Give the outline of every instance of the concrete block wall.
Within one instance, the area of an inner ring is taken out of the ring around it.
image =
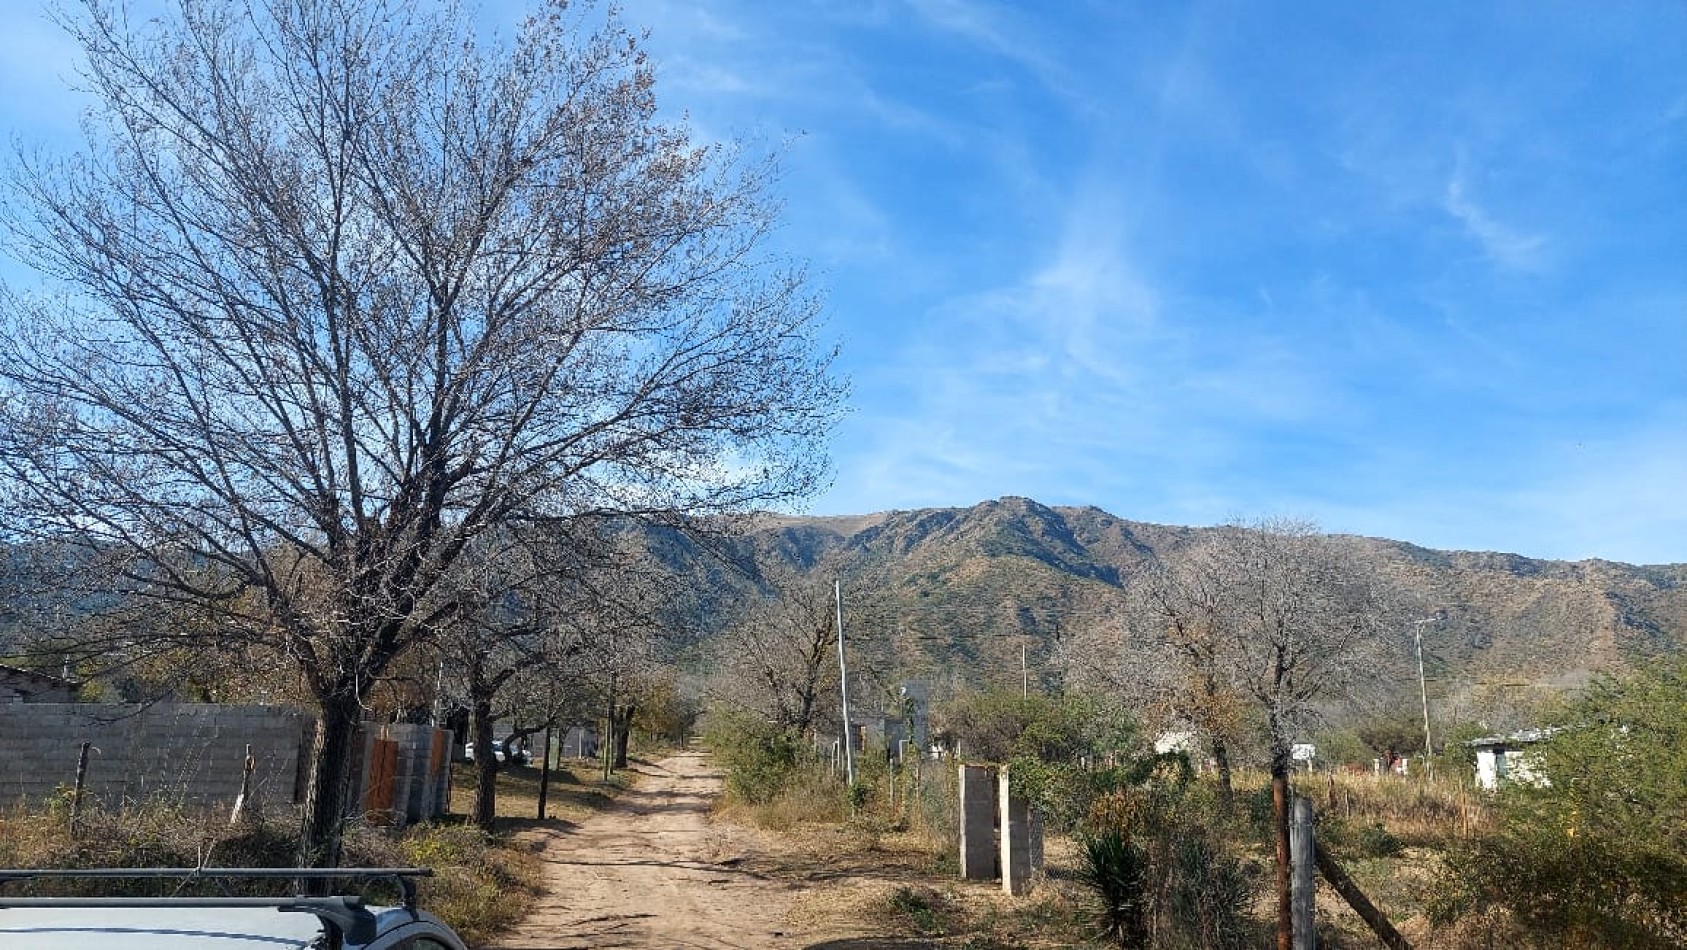
[[[598,733],[596,725],[571,725],[563,734],[558,752],[563,757],[594,758],[598,753]],[[826,740],[828,744],[833,740]]]
[[[302,748],[301,738],[309,735],[311,718],[304,712],[283,707],[198,704],[106,704],[30,703],[0,705],[0,803],[39,805],[61,788],[73,786],[81,742],[91,742],[85,794],[109,808],[160,797],[185,804],[232,803],[240,789],[247,745],[256,761],[252,782],[251,802],[285,803],[297,801]]]
[[[961,764],[959,768],[959,783],[960,833],[959,852],[961,876],[969,880],[991,880],[997,876],[997,844],[996,839],[997,805],[993,769],[983,766]]]
[[[399,743],[397,786],[394,810],[408,822],[424,821],[444,815],[447,810],[449,795],[449,767],[452,755],[452,738],[449,731],[419,724],[396,724],[385,728],[386,737]]]
[[[390,817],[393,823],[404,824],[433,819],[447,814],[450,791],[450,765],[453,747],[451,732],[422,724],[385,724],[365,723],[361,729],[354,764],[359,776],[350,805],[351,817],[365,818],[364,807],[371,783],[370,767],[373,744],[379,739],[397,743],[397,765],[394,780],[394,792],[390,816],[372,816],[384,822]]]

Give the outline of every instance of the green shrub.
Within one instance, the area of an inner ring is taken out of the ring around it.
[[[1169,852],[1170,860],[1162,861],[1165,871],[1160,932],[1165,936],[1164,944],[1204,948],[1232,948],[1252,945],[1248,912],[1257,876],[1253,868],[1241,859],[1227,839],[1213,833],[1212,826],[1174,828],[1160,838],[1159,846]]]
[[[726,771],[726,787],[728,795],[738,802],[755,805],[768,803],[781,793],[797,772],[806,751],[797,737],[741,714],[725,713],[713,717],[704,736]]]
[[[1369,766],[1376,753],[1355,728],[1328,729],[1316,734],[1313,739],[1319,765],[1325,767],[1338,764]]]
[[[1032,756],[1014,757],[1006,766],[1016,793],[1024,797],[1050,830],[1065,832],[1074,829],[1088,811],[1098,789],[1092,774],[1072,764],[1044,762]]]
[[[1390,831],[1380,822],[1356,824],[1339,818],[1325,817],[1318,820],[1317,833],[1320,843],[1340,855],[1362,858],[1384,858],[1397,856],[1404,851],[1404,842]]]
[[[1134,746],[1136,739],[1134,726],[1117,712],[1084,697],[1072,695],[1054,697],[1001,690],[960,695],[941,710],[941,718],[966,761],[1004,763],[1016,758],[1027,758],[1049,763],[1076,763],[1080,757]]]
[[[1404,846],[1400,839],[1387,830],[1381,823],[1372,823],[1361,828],[1355,837],[1355,850],[1361,857],[1376,858],[1393,857],[1403,852]]]

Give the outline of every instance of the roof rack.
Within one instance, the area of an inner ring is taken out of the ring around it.
[[[402,907],[413,912],[418,908],[414,878],[432,876],[432,868],[205,868],[0,869],[0,883],[46,878],[73,879],[173,879],[186,884],[196,880],[215,881],[226,893],[221,897],[0,897],[0,909],[38,907],[137,908],[197,907],[268,907],[283,912],[312,913],[329,929],[330,945],[336,947],[348,939],[355,943],[367,943],[375,939],[375,919],[360,896],[226,897],[228,879],[344,880],[389,880],[399,887]]]

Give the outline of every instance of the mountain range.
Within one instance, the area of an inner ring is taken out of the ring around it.
[[[723,604],[785,573],[812,585],[840,583],[846,627],[852,638],[886,645],[881,660],[901,673],[981,687],[1057,680],[1071,657],[1062,653],[1077,634],[1120,619],[1126,584],[1155,559],[1172,559],[1215,528],[1179,527],[1126,520],[1094,507],[1050,507],[1022,497],[1007,497],[967,507],[892,511],[860,516],[761,516],[746,533],[723,544],[730,570],[676,536],[659,552],[670,568],[693,576]],[[1421,632],[1430,690],[1449,701],[1521,700],[1578,686],[1596,672],[1619,672],[1687,648],[1687,564],[1633,565],[1600,560],[1565,562],[1494,552],[1441,551],[1389,539],[1343,536],[1419,613],[1399,620],[1402,643]]]

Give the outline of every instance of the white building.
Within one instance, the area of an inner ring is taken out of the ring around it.
[[[1184,753],[1197,762],[1202,751],[1200,739],[1196,732],[1185,730],[1162,732],[1155,740],[1153,745],[1155,753],[1161,755],[1176,752]]]
[[[1476,784],[1483,789],[1496,789],[1503,781],[1522,781],[1543,784],[1546,780],[1537,773],[1535,758],[1528,747],[1549,737],[1549,730],[1528,729],[1501,736],[1496,736],[1479,739],[1466,743],[1476,752]]]

